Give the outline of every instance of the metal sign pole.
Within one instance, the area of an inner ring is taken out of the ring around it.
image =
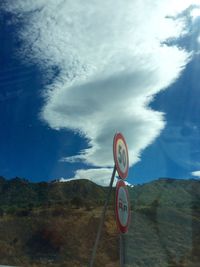
[[[105,216],[108,204],[112,190],[112,188],[116,172],[116,164],[113,169],[112,177],[111,178],[109,188],[105,202],[101,217],[96,238],[93,250],[89,267],[93,267],[94,261],[96,254],[97,249],[100,237],[103,225],[105,218]]]
[[[120,233],[120,267],[123,267],[124,265],[124,241],[123,243],[124,239],[123,241],[123,235],[124,234]]]

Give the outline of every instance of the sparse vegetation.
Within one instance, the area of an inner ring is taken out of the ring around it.
[[[26,180],[16,179],[8,181],[0,177],[0,264],[33,267],[69,267],[87,267],[90,258],[107,189],[86,180],[74,181],[66,183],[30,183]],[[129,232],[125,237],[125,267],[191,267],[198,266],[200,259],[200,182],[195,180],[183,180],[163,179],[129,189],[130,197],[132,204],[132,218]],[[115,220],[113,195],[107,213],[96,259],[95,267],[119,267],[119,238]]]

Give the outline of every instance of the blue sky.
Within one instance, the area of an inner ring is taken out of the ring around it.
[[[15,1],[2,3],[0,16],[0,126],[0,174],[8,178],[19,176],[35,181],[48,180],[59,178],[87,178],[101,184],[106,184],[109,180],[113,167],[112,148],[112,140],[116,131],[122,131],[128,143],[131,166],[128,179],[129,183],[142,183],[161,177],[190,178],[199,176],[200,166],[200,112],[199,83],[200,35],[199,1],[171,1],[156,1],[152,5],[147,1],[127,1],[126,5],[120,1],[108,1],[107,5],[97,2],[96,4],[67,1],[20,1]]]

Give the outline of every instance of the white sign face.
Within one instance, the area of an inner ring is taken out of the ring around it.
[[[118,195],[118,201],[117,199],[118,205],[118,211],[120,223],[122,226],[126,226],[127,225],[128,217],[129,217],[128,215],[129,205],[125,189],[123,188],[125,187],[120,187]]]
[[[126,172],[127,166],[127,152],[126,147],[123,141],[121,140],[123,139],[119,139],[117,143],[117,157],[120,170],[124,173]]]
[[[128,151],[127,145],[125,140],[122,134],[120,133],[119,133],[115,135],[113,145],[113,150],[114,160],[116,165],[117,171],[120,177],[120,178],[124,179],[127,177],[128,173],[129,164]]]
[[[130,219],[130,207],[128,193],[125,183],[121,180],[122,181],[118,181],[116,188],[116,216],[117,224],[119,228],[120,232],[124,233],[128,231],[128,227]]]

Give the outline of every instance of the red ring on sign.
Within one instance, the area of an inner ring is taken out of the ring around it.
[[[128,175],[129,164],[128,147],[126,143],[125,139],[121,133],[116,133],[114,137],[113,144],[113,154],[116,167],[118,173],[120,177],[120,178],[125,179]],[[121,139],[125,146],[126,150],[127,164],[125,172],[123,172],[120,168],[117,157],[117,144],[118,140],[119,140]]]
[[[116,189],[116,193],[115,204],[115,208],[116,220],[118,228],[121,233],[126,233],[128,231],[128,227],[130,223],[130,204],[128,191],[126,187],[126,183],[125,185],[124,181],[120,180],[117,182]],[[128,217],[126,225],[122,225],[120,221],[118,209],[118,201],[119,189],[122,187],[124,187],[124,191],[125,190],[128,203]]]

